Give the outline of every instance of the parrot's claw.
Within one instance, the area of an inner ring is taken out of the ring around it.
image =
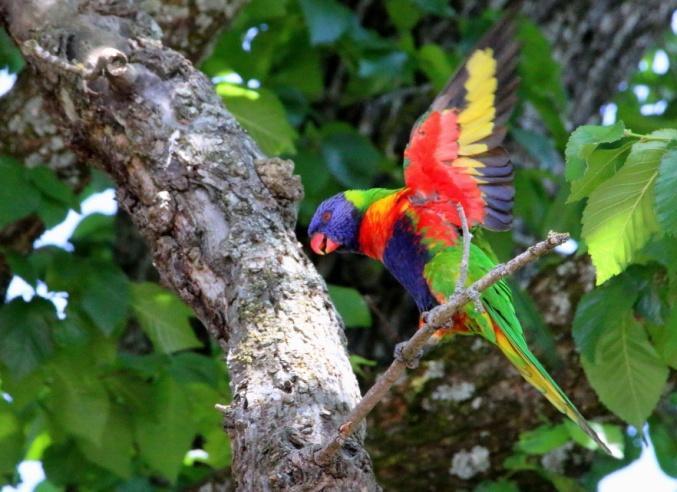
[[[395,345],[394,355],[395,359],[405,364],[408,369],[414,369],[418,367],[421,359],[424,354],[424,350],[420,349],[416,355],[412,357],[404,357],[403,351],[407,343],[408,342],[402,342]]]
[[[468,295],[472,301],[476,311],[480,313],[484,313],[485,309],[482,303],[481,298],[481,294],[477,290],[472,288],[467,288]]]

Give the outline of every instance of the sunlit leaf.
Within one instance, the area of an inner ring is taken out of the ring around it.
[[[517,443],[517,449],[528,454],[544,454],[566,443],[569,439],[569,432],[563,423],[556,425],[543,425],[530,431],[522,432]]]
[[[588,144],[593,144],[598,145],[602,143],[609,143],[614,142],[623,138],[625,126],[621,120],[610,126],[586,125],[579,126],[570,136],[565,149],[566,166],[565,173],[567,180],[571,182],[581,178],[585,174],[586,168],[585,156],[582,154],[584,146]]]
[[[592,144],[585,144],[580,154],[585,158],[587,165],[584,175],[571,183],[571,193],[567,203],[571,203],[582,199],[588,196],[603,182],[612,176],[624,163],[630,151],[633,141],[630,139],[625,139],[613,143],[613,146],[608,146]],[[585,149],[590,146],[593,147],[589,150]]]
[[[595,189],[591,195],[583,215],[583,226],[582,235],[588,245],[597,273],[597,284],[601,284],[609,278],[619,273],[631,262],[633,257],[659,229],[654,207],[654,186],[659,163],[665,151],[666,145],[664,141],[651,140],[634,144],[623,168]]]

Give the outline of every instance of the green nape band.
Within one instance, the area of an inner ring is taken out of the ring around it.
[[[345,198],[359,210],[362,211],[366,210],[372,203],[401,190],[399,189],[371,188],[373,189],[361,190],[348,190],[344,192]]]

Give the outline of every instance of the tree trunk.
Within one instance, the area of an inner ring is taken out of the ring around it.
[[[291,163],[277,159],[266,159],[223,107],[210,82],[183,57],[152,38],[158,28],[150,17],[137,13],[130,2],[67,1],[59,2],[4,0],[5,23],[37,75],[40,90],[65,139],[80,159],[100,165],[118,184],[118,199],[148,242],[163,282],[174,289],[192,308],[226,352],[234,398],[225,418],[234,451],[233,474],[241,490],[306,489],[322,486],[328,489],[377,490],[369,457],[362,447],[363,431],[348,441],[330,467],[320,468],[312,461],[312,451],[331,435],[360,396],[347,356],[341,323],[327,295],[324,283],[303,253],[293,233],[294,211],[302,192],[298,179],[293,177]],[[75,59],[91,63],[97,69],[90,73],[73,73],[66,64]],[[40,47],[23,44],[34,39]]]

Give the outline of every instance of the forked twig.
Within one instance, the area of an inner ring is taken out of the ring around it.
[[[409,340],[400,353],[400,357],[395,359],[358,403],[328,443],[314,454],[314,461],[322,466],[329,464],[336,453],[355,429],[385,395],[404,372],[406,368],[406,361],[416,358],[425,344],[435,331],[448,325],[456,311],[477,296],[482,291],[568,240],[569,235],[565,233],[557,233],[551,231],[546,239],[531,246],[525,251],[504,264],[499,264],[481,278],[466,288],[458,288],[447,302],[434,308],[424,316],[425,322]],[[458,208],[464,231],[464,251],[461,266],[461,274],[467,275],[470,242],[468,228],[462,208]]]

